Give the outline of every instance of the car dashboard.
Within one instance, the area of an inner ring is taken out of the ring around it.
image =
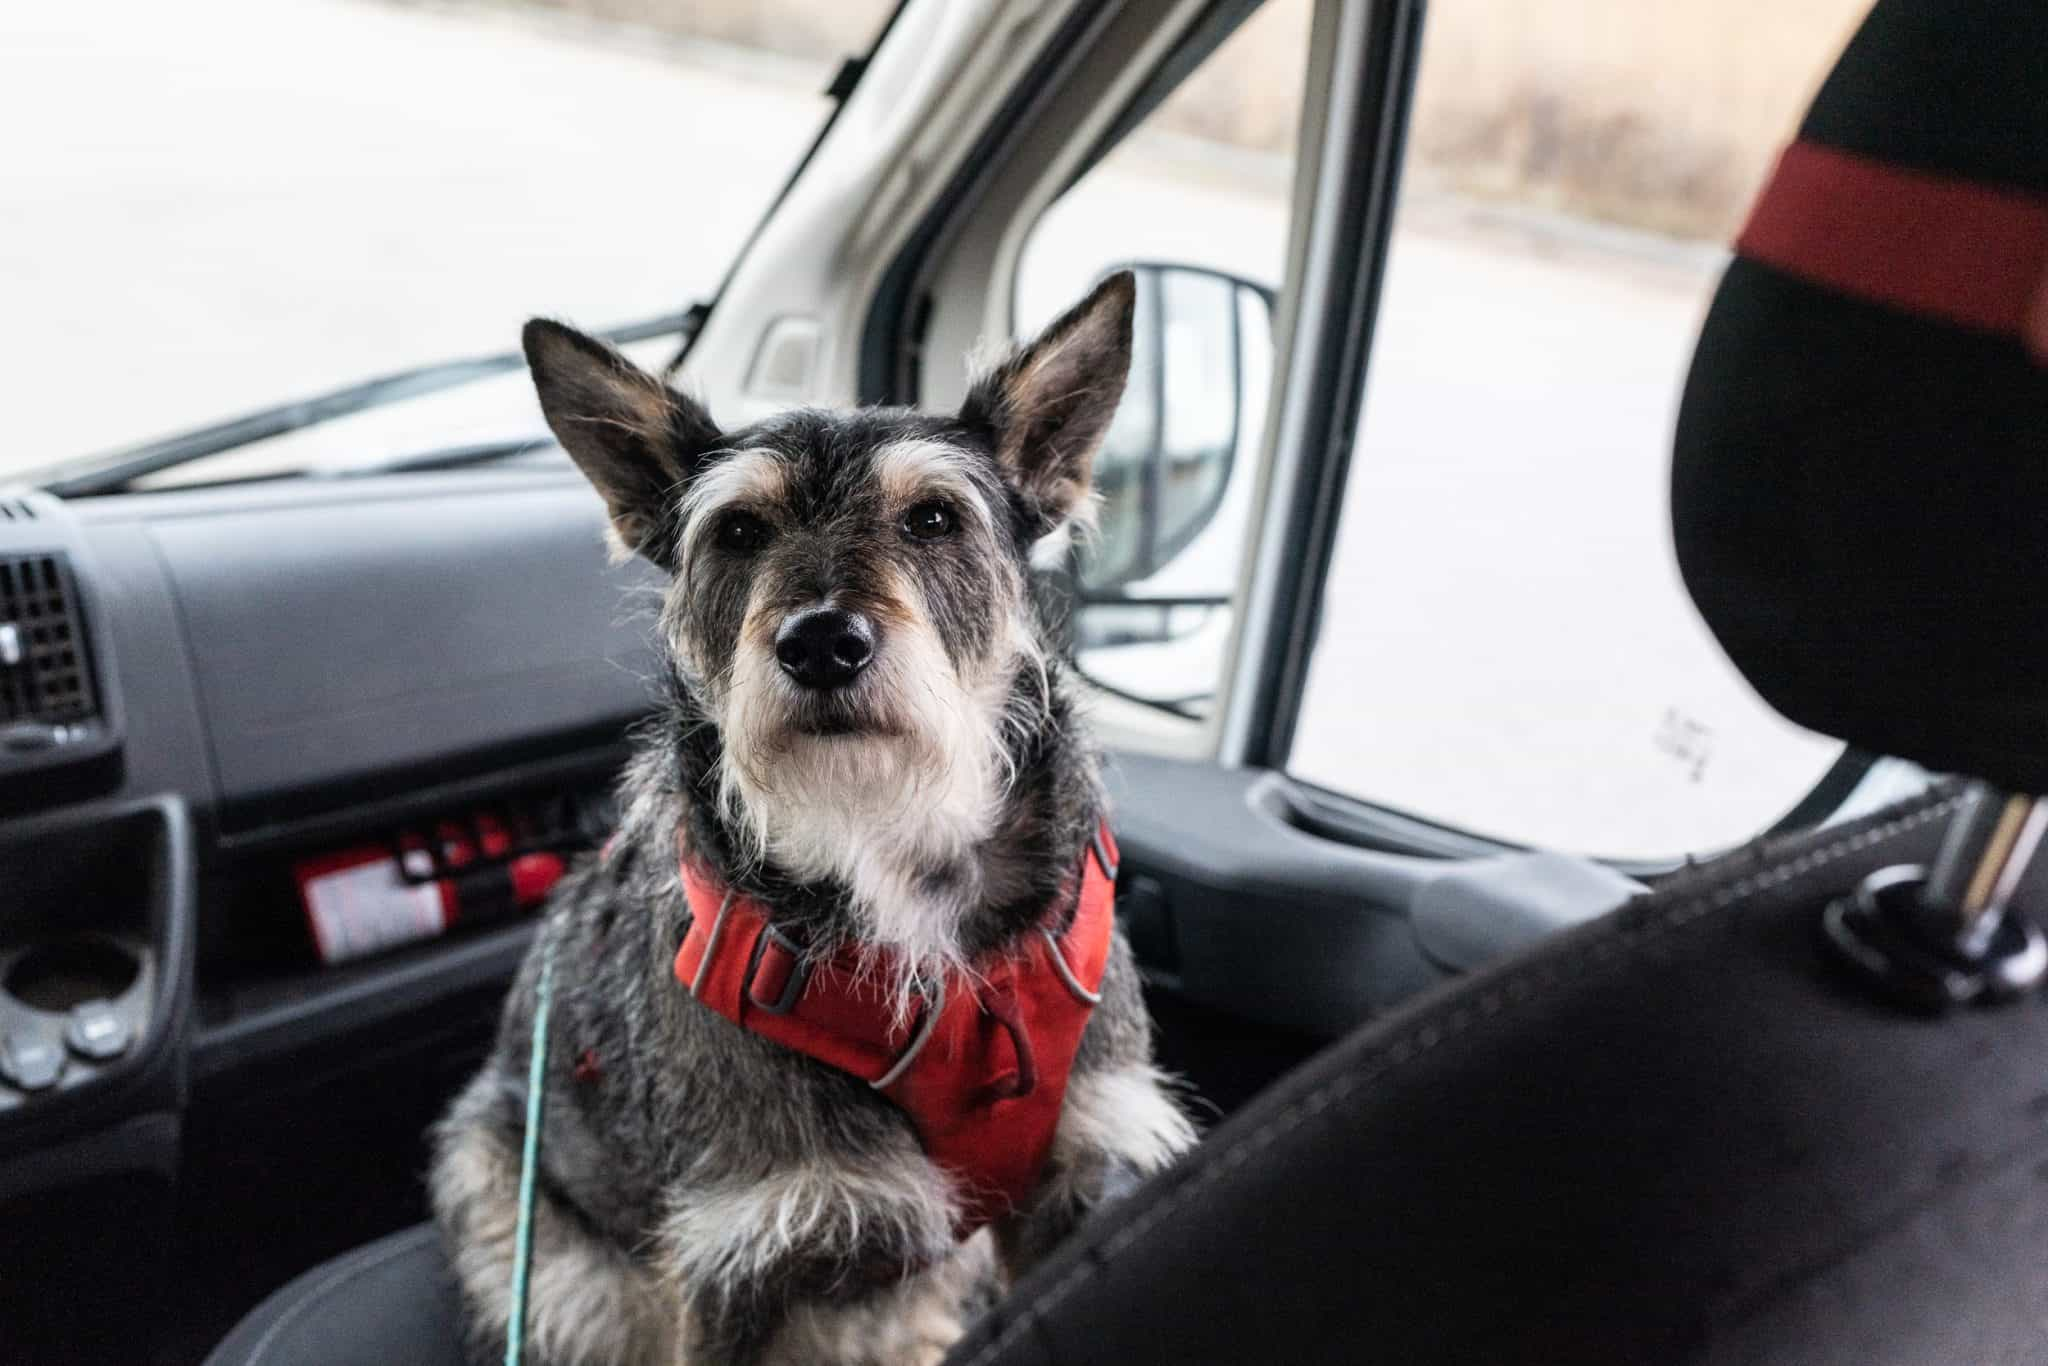
[[[490,1045],[498,1001],[531,935],[532,887],[446,903],[428,932],[352,942],[321,917],[308,870],[347,868],[384,850],[426,859],[423,886],[477,888],[483,869],[552,870],[601,837],[626,731],[655,702],[654,571],[607,561],[600,502],[568,466],[340,479],[299,478],[64,501],[34,491],[0,490],[0,1217],[16,1234],[0,1252],[0,1358],[39,1359],[48,1352],[121,1354],[140,1307],[165,1294],[197,1295],[231,1313],[289,1263],[412,1213],[423,1134],[446,1090]],[[457,879],[435,860],[452,848],[480,861]]]

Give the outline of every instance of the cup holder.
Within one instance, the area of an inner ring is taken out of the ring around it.
[[[0,988],[17,1001],[39,1010],[62,1014],[87,1001],[117,999],[135,983],[143,967],[136,953],[111,938],[95,935],[82,935],[39,945],[22,954],[8,968]]]

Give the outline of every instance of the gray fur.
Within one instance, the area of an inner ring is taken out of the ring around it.
[[[495,1052],[437,1129],[432,1195],[483,1350],[502,1350],[538,956],[551,943],[556,961],[530,1314],[530,1337],[546,1362],[935,1363],[972,1314],[1097,1203],[1192,1142],[1192,1132],[1151,1067],[1151,1034],[1129,948],[1118,932],[1039,1196],[988,1234],[956,1243],[953,1192],[901,1113],[860,1081],[739,1029],[692,999],[670,972],[687,924],[677,840],[817,952],[894,934],[897,946],[972,959],[1003,950],[1054,914],[1102,803],[1095,756],[1079,728],[1049,621],[1029,590],[1030,547],[1070,517],[1128,361],[1130,283],[1119,276],[985,382],[956,419],[889,410],[798,414],[722,435],[701,410],[565,328],[535,324],[527,343],[550,422],[605,494],[622,540],[676,573],[662,619],[673,657],[667,703],[622,779],[622,827],[604,854],[583,859],[559,888],[505,1007]],[[884,624],[876,664],[893,649],[898,670],[827,704],[783,690],[747,714],[733,682],[756,669],[761,622],[819,599],[857,602]],[[904,745],[902,808],[874,807],[875,853],[828,849],[823,872],[790,865],[813,848],[783,825],[870,816],[835,768],[840,743],[883,758]],[[902,502],[946,498],[958,524],[941,544],[898,534]],[[764,526],[718,538],[738,499]],[[958,765],[958,778],[922,790],[926,767]]]

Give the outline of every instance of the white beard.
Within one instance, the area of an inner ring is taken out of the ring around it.
[[[742,644],[722,710],[725,757],[719,773],[720,809],[756,858],[770,858],[797,879],[832,879],[848,887],[863,943],[891,955],[897,978],[888,984],[902,1010],[910,1007],[918,980],[967,966],[958,935],[964,913],[980,895],[973,851],[989,838],[1013,776],[1005,743],[1008,669],[978,687],[962,684],[933,633],[921,625],[895,629],[859,687],[874,700],[891,733],[824,736],[789,733],[783,723],[794,690],[766,650]]]

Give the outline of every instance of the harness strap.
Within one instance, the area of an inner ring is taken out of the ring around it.
[[[964,1234],[1023,1204],[1036,1189],[1063,1107],[1067,1079],[1100,988],[1113,940],[1116,849],[1107,829],[1100,826],[1084,844],[1066,883],[1036,924],[998,955],[917,985],[916,1010],[905,1011],[886,985],[899,979],[898,965],[887,953],[856,944],[819,952],[792,938],[770,919],[767,908],[725,886],[679,844],[682,877],[692,917],[674,962],[673,974],[698,1001],[741,1028],[862,1080],[904,1112],[928,1157],[949,1173],[961,1195],[960,1231]]]
[[[717,910],[694,920],[674,966],[691,993],[742,1025],[860,1076],[906,1111],[929,1153],[965,1181],[963,1236],[1014,1204],[1034,1182],[1049,1150],[1064,1095],[1067,1074],[1108,961],[1116,864],[1115,845],[1104,827],[1088,842],[1076,880],[1074,914],[1063,928],[1046,924],[1024,941],[1032,957],[1000,963],[980,977],[926,985],[923,1010],[904,1040],[878,995],[861,1008],[865,963],[842,964],[821,975],[794,945],[731,888],[712,894],[685,861],[685,889]],[[523,1366],[556,944],[544,926],[532,1027],[505,1366]],[[821,976],[832,981],[835,1007],[822,1022],[795,1016],[796,1008]],[[748,943],[736,989],[720,996],[712,973],[733,961],[732,944]],[[762,1023],[784,1018],[814,1032],[789,1037]],[[850,1049],[876,1044],[885,1049],[874,1064]],[[943,1025],[946,1038],[939,1054],[930,1050]],[[749,922],[733,939],[735,919]],[[1008,1047],[990,1047],[994,1034]]]

